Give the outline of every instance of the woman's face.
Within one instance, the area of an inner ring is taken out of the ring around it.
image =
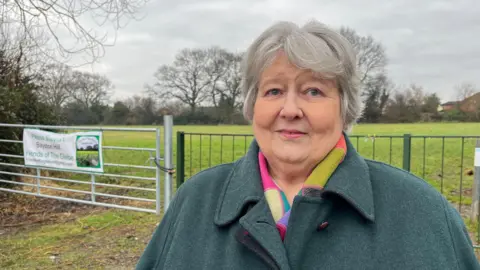
[[[291,64],[285,54],[280,51],[275,60],[261,75],[258,93],[254,107],[253,124],[254,135],[262,151],[269,160],[274,159],[282,163],[312,165],[316,164],[321,161],[336,144],[342,134],[343,126],[340,110],[340,94],[334,81],[317,78],[310,70],[302,70]]]

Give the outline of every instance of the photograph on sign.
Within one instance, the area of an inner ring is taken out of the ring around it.
[[[100,165],[99,142],[99,136],[77,136],[76,145],[76,149],[77,153],[76,157],[77,167],[95,168],[99,168],[101,164]]]
[[[66,134],[50,132],[37,129],[24,129],[23,137],[24,153],[24,159],[25,165],[35,167],[47,167],[59,169],[66,169],[76,171],[103,172],[102,137],[102,133],[94,131],[71,133]]]

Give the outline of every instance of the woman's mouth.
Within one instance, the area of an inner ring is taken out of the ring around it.
[[[306,133],[298,130],[290,130],[284,129],[286,130],[280,130],[279,132],[281,136],[287,139],[296,139],[301,137],[305,135],[306,135]]]

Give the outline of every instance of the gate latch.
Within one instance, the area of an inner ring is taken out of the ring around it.
[[[160,158],[152,157],[150,153],[150,156],[148,160],[146,161],[153,161],[157,167],[158,168],[161,170],[170,174],[174,174],[176,172],[175,169],[176,168],[167,168],[163,166],[158,162],[164,159]]]

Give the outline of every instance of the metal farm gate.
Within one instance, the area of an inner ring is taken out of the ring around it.
[[[172,193],[173,166],[172,137],[173,121],[171,116],[164,116],[163,135],[160,128],[132,128],[59,126],[11,124],[0,123],[0,142],[8,152],[0,152],[0,192],[11,192],[105,207],[110,207],[161,214],[163,200],[163,210],[168,208]],[[48,131],[58,134],[67,134],[73,132],[92,131],[101,132],[103,145],[100,150],[103,157],[103,172],[75,171],[51,167],[24,165],[23,140],[17,136],[23,133],[25,129],[32,129]],[[164,191],[162,196],[161,191],[162,186]]]

